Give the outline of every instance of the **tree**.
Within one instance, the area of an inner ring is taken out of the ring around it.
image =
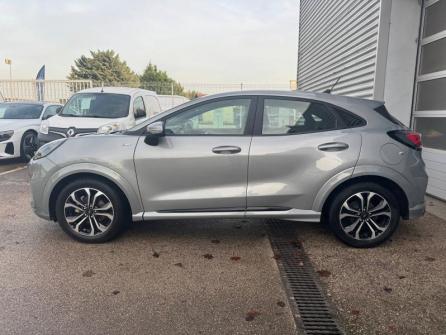
[[[120,59],[119,55],[112,50],[106,50],[104,51],[98,50],[96,51],[90,51],[90,57],[83,55],[74,61],[76,65],[71,67],[71,72],[68,78],[72,80],[79,79],[85,79],[102,82],[106,85],[122,85],[135,87],[139,86],[139,77],[129,67],[126,62]]]
[[[140,87],[146,89],[154,91],[158,94],[172,94],[172,88],[174,94],[180,95],[184,95],[184,89],[179,82],[177,82],[168,76],[167,72],[159,70],[156,65],[149,63],[143,73],[140,77]]]

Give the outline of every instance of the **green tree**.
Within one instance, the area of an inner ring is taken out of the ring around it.
[[[83,55],[74,61],[75,65],[71,67],[71,72],[67,78],[72,80],[79,79],[87,79],[104,83],[104,85],[122,85],[134,87],[139,87],[139,77],[129,67],[126,62],[120,59],[119,55],[112,50],[106,50],[104,51],[98,50],[96,51],[90,51],[90,57]]]
[[[146,89],[154,91],[158,94],[171,94],[173,88],[173,93],[177,95],[184,95],[184,89],[179,82],[177,82],[168,76],[167,72],[159,70],[156,65],[149,63],[140,77],[140,87]]]

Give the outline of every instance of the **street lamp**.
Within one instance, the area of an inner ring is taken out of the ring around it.
[[[7,59],[6,57],[5,62],[5,64],[9,65],[10,73],[10,80],[12,80],[12,61],[11,59]]]

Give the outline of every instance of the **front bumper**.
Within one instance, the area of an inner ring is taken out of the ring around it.
[[[16,141],[13,137],[3,142],[0,142],[0,160],[3,159],[8,159],[15,158],[20,156],[20,141]]]
[[[46,189],[46,187],[48,180],[52,174],[51,171],[55,166],[53,162],[45,157],[38,160],[37,161],[33,159],[29,162],[28,168],[29,178],[30,176],[31,196],[32,194],[31,206],[36,215],[44,219],[48,220],[50,219],[49,206],[48,206],[50,194]]]
[[[39,148],[43,145],[58,139],[67,138],[64,136],[53,133],[45,134],[39,132],[38,137],[38,146]]]

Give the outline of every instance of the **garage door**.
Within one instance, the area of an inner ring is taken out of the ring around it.
[[[428,193],[432,195],[446,200],[446,19],[446,0],[425,1],[423,17],[422,32],[418,64],[418,68],[416,101],[414,115],[414,128],[423,135],[423,157],[426,163],[427,171],[429,176]]]

